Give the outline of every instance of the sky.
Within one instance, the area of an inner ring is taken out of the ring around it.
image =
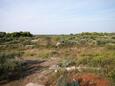
[[[0,31],[9,32],[24,31],[28,31],[35,34],[68,34],[72,33],[89,32],[115,32],[115,0],[0,0]]]

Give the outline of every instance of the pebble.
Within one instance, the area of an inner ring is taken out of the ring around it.
[[[33,83],[29,82],[31,83],[29,83],[25,86],[46,86],[44,85]]]

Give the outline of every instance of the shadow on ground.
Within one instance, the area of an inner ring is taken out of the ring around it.
[[[36,72],[40,72],[45,68],[41,66],[40,67],[40,63],[46,62],[45,61],[31,60],[27,60],[23,62],[21,66],[21,70],[17,72],[9,73],[7,78],[5,78],[1,80],[0,81],[0,86],[4,84],[6,84],[13,81],[18,80],[20,80]],[[1,73],[0,75],[2,75]]]

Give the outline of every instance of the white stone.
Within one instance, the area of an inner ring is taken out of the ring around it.
[[[57,65],[53,65],[48,69],[54,69],[54,70],[59,68],[59,66]]]
[[[57,73],[59,71],[57,69],[53,72]]]
[[[44,85],[37,84],[35,83],[30,83],[32,82],[29,83],[25,86],[46,86]]]
[[[56,44],[57,47],[61,45],[60,41],[59,43],[58,41]]]
[[[74,66],[70,67],[67,67],[66,70],[69,71],[75,70],[77,68]]]

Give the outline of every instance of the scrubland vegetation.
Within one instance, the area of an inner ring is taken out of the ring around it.
[[[94,73],[98,75],[100,75],[104,77],[108,80],[109,80],[112,86],[114,86],[115,84],[115,33],[101,33],[93,32],[91,33],[87,32],[78,34],[62,35],[32,35],[31,33],[27,32],[16,32],[12,33],[0,32],[0,80],[8,79],[12,78],[9,76],[13,76],[13,75],[21,77],[21,73],[23,72],[23,61],[28,60],[48,60],[54,58],[59,58],[60,60],[57,65],[59,65],[62,69],[61,70],[57,72],[52,74],[50,78],[49,82],[54,85],[60,86],[62,85],[57,85],[62,82],[59,79],[62,74],[65,78],[65,72],[63,69],[63,68],[68,67],[74,66],[78,67],[78,66],[95,68],[99,68],[99,70],[87,69],[81,72],[77,71],[75,71],[73,72],[78,74],[87,73]],[[63,83],[63,86],[67,86],[69,85],[64,85]],[[71,76],[71,73],[68,74]],[[74,85],[70,85],[68,86],[72,86]]]

